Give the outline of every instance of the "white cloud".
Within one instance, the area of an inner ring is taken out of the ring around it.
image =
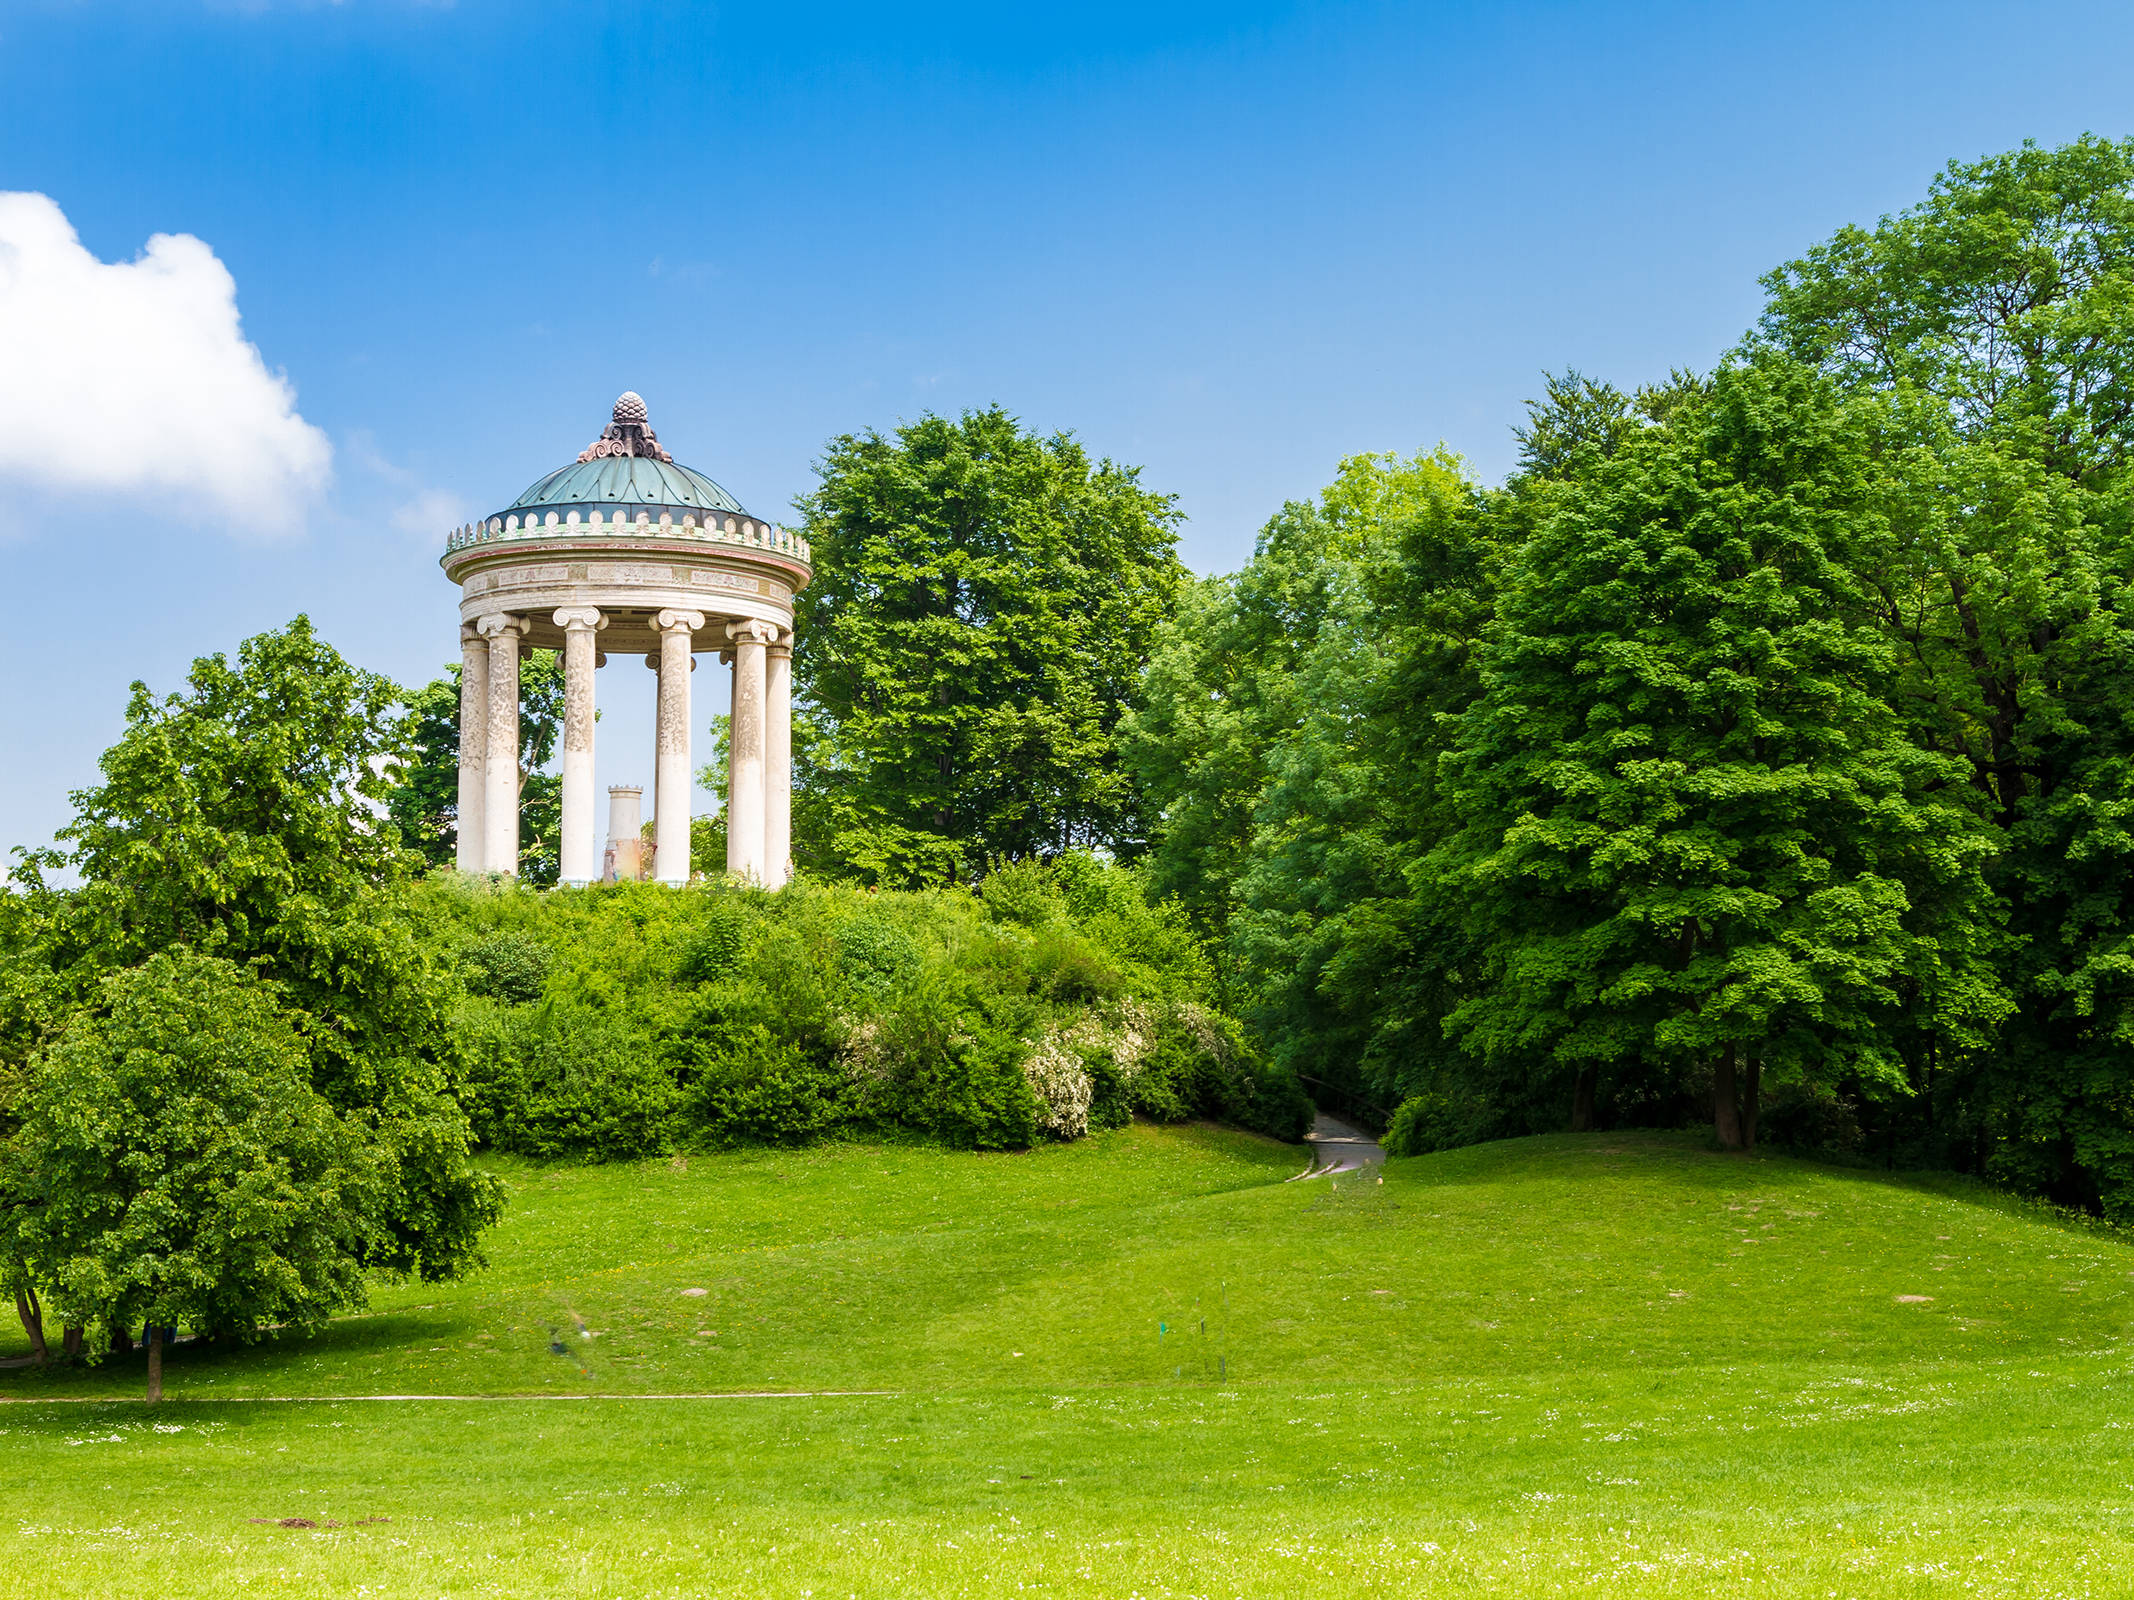
[[[364,469],[401,492],[403,497],[389,514],[389,522],[397,530],[429,543],[437,543],[448,530],[471,519],[472,512],[464,498],[451,491],[425,483],[416,473],[389,460],[378,448],[369,430],[357,430],[346,437],[350,455]]]
[[[293,388],[242,335],[233,277],[205,242],[189,235],[157,234],[132,263],[102,263],[85,249],[59,206],[41,193],[0,192],[0,484],[34,492],[52,505],[96,494],[163,503],[189,515],[221,518],[251,536],[297,531],[331,478],[332,448],[325,434],[298,415]]]
[[[395,509],[391,516],[393,526],[400,531],[434,542],[452,528],[469,520],[466,501],[446,490],[423,490]]]

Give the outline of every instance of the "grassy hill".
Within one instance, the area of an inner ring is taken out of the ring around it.
[[[462,1286],[397,1289],[319,1337],[236,1352],[174,1351],[162,1410],[90,1399],[136,1393],[139,1364],[0,1374],[0,1409],[0,1479],[22,1524],[0,1570],[43,1594],[414,1593],[895,1593],[1282,1594],[1331,1584],[1403,1593],[2116,1594],[2134,1587],[2134,1368],[2127,1356],[2134,1250],[1968,1188],[1706,1152],[1694,1138],[1618,1134],[1519,1141],[1390,1164],[1384,1182],[1283,1184],[1303,1163],[1295,1150],[1234,1132],[1139,1127],[1015,1156],[863,1144],[598,1168],[518,1167],[488,1273]],[[794,1399],[633,1399],[755,1390],[807,1391]],[[379,1394],[540,1398],[278,1402]],[[278,1528],[284,1516],[343,1523],[333,1531]]]

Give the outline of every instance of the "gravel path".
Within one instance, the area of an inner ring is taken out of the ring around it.
[[[1298,1177],[1307,1178],[1349,1172],[1386,1161],[1386,1153],[1380,1145],[1358,1129],[1322,1111],[1316,1114],[1313,1130],[1305,1136],[1314,1154],[1313,1167]]]

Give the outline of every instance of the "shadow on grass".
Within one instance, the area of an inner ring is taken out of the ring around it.
[[[361,1313],[335,1320],[313,1334],[270,1331],[254,1341],[183,1339],[165,1348],[164,1375],[166,1388],[198,1388],[225,1377],[249,1389],[272,1390],[274,1378],[301,1360],[397,1360],[416,1341],[463,1337],[469,1320],[464,1312],[439,1309],[434,1312]],[[107,1393],[127,1387],[145,1387],[146,1355],[139,1347],[127,1354],[106,1354],[96,1361],[59,1359],[0,1373],[0,1399],[15,1400]],[[308,1373],[303,1387],[313,1387]]]

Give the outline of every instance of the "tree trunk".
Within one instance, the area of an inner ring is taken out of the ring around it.
[[[1761,1060],[1753,1057],[1747,1062],[1742,1091],[1742,1147],[1746,1152],[1755,1150],[1760,1093]]]
[[[159,1403],[163,1397],[162,1366],[163,1329],[152,1322],[146,1333],[147,1359],[147,1384],[146,1399],[149,1404]]]
[[[1589,1067],[1580,1071],[1575,1080],[1570,1132],[1592,1132],[1595,1124],[1595,1099],[1597,1083],[1597,1070]]]
[[[29,1340],[34,1358],[40,1362],[47,1359],[48,1353],[43,1332],[41,1306],[33,1288],[25,1287],[16,1289],[15,1298],[18,1314]]]
[[[110,1353],[121,1356],[128,1355],[133,1351],[133,1341],[128,1328],[121,1326],[112,1329]]]
[[[1720,1144],[1730,1150],[1742,1148],[1741,1114],[1736,1071],[1736,1047],[1730,1042],[1725,1048],[1714,1074],[1714,1128]]]
[[[80,1325],[69,1325],[63,1329],[62,1352],[63,1357],[70,1360],[79,1358],[83,1346],[84,1330]]]

